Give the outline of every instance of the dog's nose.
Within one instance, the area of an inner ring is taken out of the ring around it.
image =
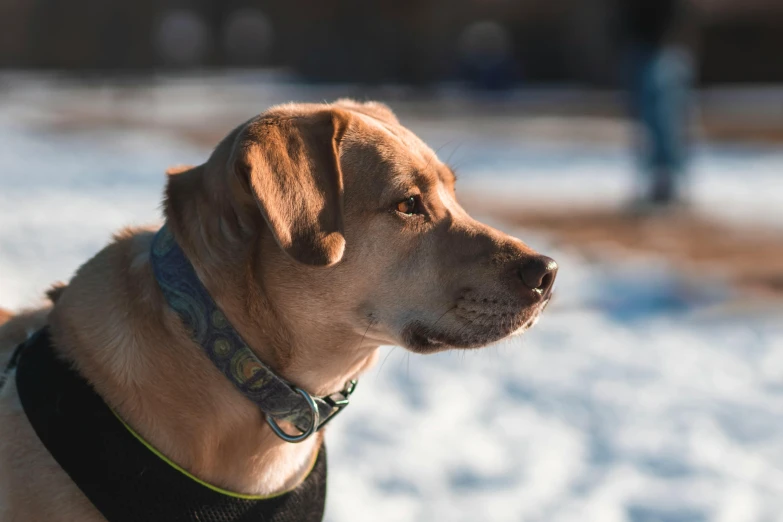
[[[533,256],[525,260],[519,268],[519,274],[521,279],[525,286],[535,291],[541,295],[546,295],[552,288],[558,269],[557,263],[551,258],[539,255],[540,256]]]

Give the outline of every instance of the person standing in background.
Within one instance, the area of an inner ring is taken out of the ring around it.
[[[633,116],[638,121],[641,168],[645,175],[646,187],[633,204],[637,210],[668,208],[685,204],[684,192],[688,154],[688,133],[690,110],[690,92],[693,79],[693,62],[691,53],[686,45],[690,18],[686,0],[615,0],[618,17],[619,32],[627,68],[626,78]]]

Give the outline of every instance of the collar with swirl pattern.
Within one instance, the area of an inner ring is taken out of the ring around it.
[[[151,251],[151,262],[157,282],[170,307],[176,311],[194,341],[200,346],[211,361],[242,394],[257,405],[266,415],[267,422],[279,437],[289,442],[298,442],[305,439],[320,429],[347,405],[357,381],[350,381],[342,391],[323,397],[314,397],[304,390],[288,382],[276,374],[259,359],[230,323],[202,283],[190,262],[176,241],[169,227],[164,224],[153,240]],[[279,420],[292,423],[301,433],[295,435],[287,434],[278,425]]]

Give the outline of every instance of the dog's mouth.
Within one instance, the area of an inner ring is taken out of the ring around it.
[[[522,334],[536,324],[541,314],[548,304],[551,296],[547,296],[546,300],[513,312],[509,311],[491,311],[472,310],[458,307],[454,309],[455,321],[447,321],[439,320],[437,325],[431,326],[417,320],[409,322],[403,331],[402,338],[406,348],[416,353],[427,354],[452,349],[471,349],[480,348],[512,336]]]

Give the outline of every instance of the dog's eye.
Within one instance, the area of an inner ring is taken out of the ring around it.
[[[415,196],[410,196],[396,204],[396,211],[402,214],[408,215],[421,214],[421,207],[419,199]]]

